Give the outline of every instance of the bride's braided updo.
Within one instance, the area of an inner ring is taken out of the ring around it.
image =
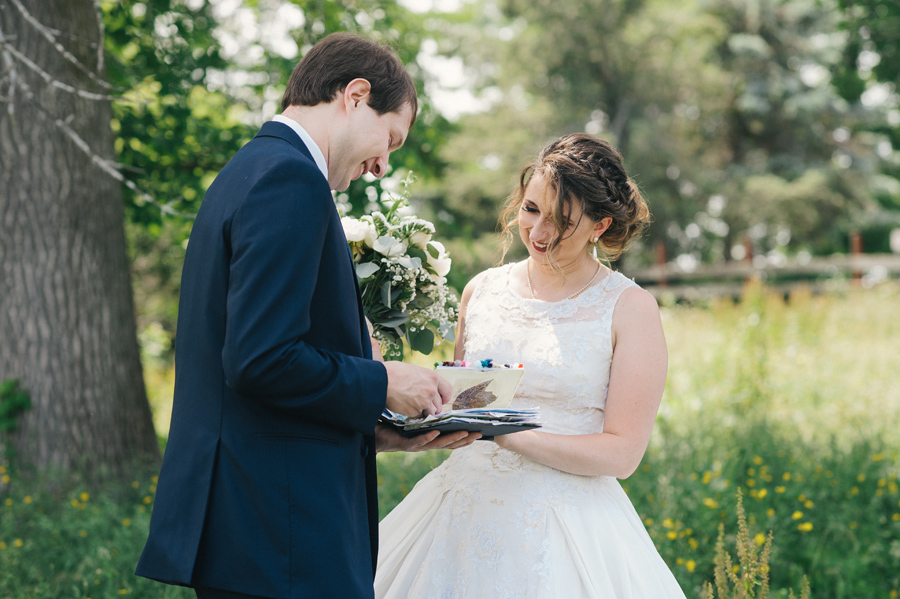
[[[550,217],[558,233],[550,246],[551,250],[559,244],[566,230],[572,201],[579,202],[584,217],[596,223],[608,216],[612,218],[611,224],[594,245],[601,256],[609,260],[615,259],[625,251],[630,243],[650,220],[649,210],[637,186],[628,176],[624,169],[622,157],[614,147],[605,141],[583,133],[577,133],[561,137],[543,149],[533,164],[523,169],[517,190],[508,199],[499,218],[504,238],[503,256],[510,246],[514,237],[511,230],[518,222],[518,215],[528,182],[535,173],[540,173],[555,196]]]

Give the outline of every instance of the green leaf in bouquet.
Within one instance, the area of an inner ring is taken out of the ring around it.
[[[407,335],[410,346],[413,350],[428,355],[434,348],[434,341],[435,337],[433,332],[424,326],[415,331],[409,331]]]
[[[389,308],[391,307],[392,300],[391,287],[391,281],[387,280],[381,288],[381,295],[382,301],[385,306]]]
[[[435,303],[435,299],[423,293],[420,293],[408,304],[407,308],[418,309],[423,309],[429,307]]]
[[[455,328],[445,321],[444,323],[439,323],[438,328],[441,335],[445,340],[452,342],[456,342],[455,332]]]
[[[412,258],[419,258],[422,263],[427,263],[427,256],[424,250],[412,245],[409,246],[406,253]]]
[[[384,327],[391,328],[398,330],[398,336],[402,336],[402,332],[397,327],[408,322],[409,318],[407,314],[396,310],[392,310],[383,317],[379,319],[378,324]]]
[[[380,269],[379,265],[373,262],[364,262],[356,265],[356,274],[359,280],[363,280],[368,278],[375,274]]]

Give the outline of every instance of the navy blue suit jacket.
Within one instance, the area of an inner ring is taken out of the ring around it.
[[[383,364],[373,361],[352,261],[328,184],[298,135],[284,124],[270,122],[232,158],[208,190],[192,230],[183,270],[176,344],[176,382],[171,427],[156,494],[149,537],[135,573],[172,584],[202,586],[275,598],[371,597],[377,540],[377,518],[374,427],[385,404],[387,377]]]

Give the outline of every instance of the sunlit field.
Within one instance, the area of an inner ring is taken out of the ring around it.
[[[809,576],[813,598],[900,597],[900,436],[896,432],[900,416],[900,287],[896,282],[865,290],[846,285],[819,297],[798,289],[787,301],[749,285],[741,302],[724,300],[701,306],[664,306],[663,318],[670,354],[669,380],[651,446],[639,471],[623,483],[651,535],[689,597],[698,597],[701,583],[712,579],[714,548],[719,524],[724,522],[730,545],[737,530],[735,504],[738,487],[743,491],[751,538],[760,545],[771,530],[775,540],[770,569],[773,597],[787,596],[787,588],[798,590],[802,576]],[[32,598],[193,597],[191,592],[135,578],[132,573],[146,535],[155,487],[153,472],[137,472],[125,484],[97,486],[65,475],[36,478],[18,472],[7,462],[0,473],[0,597]],[[379,456],[381,511],[385,515],[426,472],[442,461],[446,453],[386,454]],[[159,433],[165,433],[171,397],[171,369],[155,362],[145,365]],[[413,357],[419,364],[430,365],[444,354]]]
[[[830,294],[815,296],[800,288],[787,301],[751,284],[740,301],[720,300],[705,306],[673,306],[662,308],[670,361],[668,383],[651,445],[639,472],[622,482],[660,551],[690,597],[699,597],[702,582],[713,579],[713,557],[719,522],[725,523],[728,543],[733,543],[737,528],[735,509],[737,488],[742,488],[751,537],[761,546],[770,530],[775,536],[770,570],[773,596],[786,596],[788,587],[798,592],[803,574],[809,577],[814,598],[898,597],[900,589],[900,491],[898,485],[900,446],[900,287],[894,284],[867,290],[838,286]],[[420,477],[441,460],[439,455],[381,455],[381,515],[387,513]]]

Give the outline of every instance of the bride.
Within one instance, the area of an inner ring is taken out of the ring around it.
[[[629,477],[637,468],[647,447],[666,379],[667,353],[657,305],[651,295],[594,257],[617,258],[650,217],[636,185],[626,176],[619,153],[606,142],[584,134],[570,134],[548,145],[523,174],[501,217],[509,241],[515,226],[530,258],[486,271],[472,279],[462,294],[456,359],[523,363],[526,369],[511,408],[541,407],[544,428],[496,437],[458,450],[422,480],[382,522],[374,594],[380,598],[603,598],[664,599],[684,596],[617,480]]]

